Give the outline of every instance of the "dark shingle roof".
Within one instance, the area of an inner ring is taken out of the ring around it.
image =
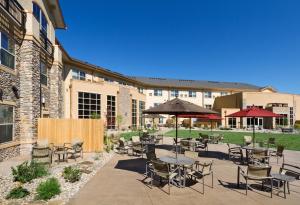
[[[149,86],[160,87],[165,87],[184,88],[205,89],[218,89],[231,90],[229,89],[236,90],[246,90],[257,91],[261,89],[262,87],[250,84],[245,83],[233,82],[223,82],[213,81],[195,80],[173,79],[168,78],[164,78],[140,77],[130,76],[129,78],[139,81]]]

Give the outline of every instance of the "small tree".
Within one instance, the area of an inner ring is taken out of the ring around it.
[[[118,130],[120,130],[120,126],[121,126],[123,120],[123,116],[121,115],[117,115],[116,119],[117,121]]]
[[[94,112],[91,114],[91,119],[100,119],[101,117],[98,113]]]

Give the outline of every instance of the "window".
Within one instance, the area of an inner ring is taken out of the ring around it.
[[[196,92],[194,91],[189,91],[189,97],[196,97]]]
[[[162,96],[162,90],[159,89],[155,89],[154,92],[154,96]]]
[[[1,51],[1,56],[0,60],[1,64],[10,68],[13,69],[15,68],[15,45],[14,41],[10,38],[9,37],[9,36],[2,32],[0,32],[0,36],[1,48],[0,53]]]
[[[249,128],[253,128],[253,123],[255,127],[256,126],[262,127],[263,125],[263,118],[254,118],[254,120],[253,122],[253,118],[247,118],[247,127]]]
[[[275,122],[277,126],[287,126],[288,124],[288,118],[287,114],[284,114],[279,117],[276,117],[276,118]]]
[[[74,79],[81,80],[85,80],[86,78],[86,73],[83,71],[76,69],[72,69],[72,78]]]
[[[0,104],[0,143],[3,143],[8,142],[13,140],[13,128],[14,130],[13,115],[14,111],[13,110],[13,106],[5,105]]]
[[[139,118],[140,116],[139,120],[141,128],[143,125],[144,127],[144,119],[142,115],[143,115],[143,111],[145,110],[145,102],[143,101],[139,101]]]
[[[46,17],[39,6],[34,2],[33,3],[33,14],[36,19],[40,24],[40,29],[47,37],[47,25],[48,25]]]
[[[171,90],[171,97],[178,97],[179,95],[179,91],[177,90]]]
[[[82,92],[78,92],[78,118],[100,118],[101,114],[101,95],[99,94]]]
[[[137,126],[137,100],[133,99],[132,100],[132,128],[136,128]]]
[[[107,129],[115,129],[116,125],[116,98],[117,97],[108,95],[107,98]]]
[[[220,92],[221,96],[225,96],[229,94],[226,92],[221,92],[221,94]]]
[[[142,88],[138,88],[138,92],[142,94],[144,93],[144,89]]]
[[[163,124],[163,119],[165,118],[159,118],[159,124]]]
[[[228,118],[228,123],[230,128],[236,128],[237,127],[236,124],[237,126],[236,119],[236,118]]]
[[[212,109],[212,105],[206,104],[205,107],[207,109]]]
[[[290,126],[294,126],[294,111],[293,107],[290,107]]]
[[[212,92],[204,92],[204,97],[207,98],[212,98]]]
[[[47,85],[47,67],[45,63],[41,62],[40,63],[40,80],[41,84],[46,85]]]

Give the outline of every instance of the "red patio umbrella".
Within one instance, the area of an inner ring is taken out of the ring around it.
[[[239,118],[247,117],[251,117],[253,120],[253,142],[255,142],[254,140],[255,138],[255,126],[254,124],[255,118],[262,117],[268,117],[270,118],[282,116],[280,115],[267,110],[259,108],[253,105],[252,107],[245,109],[243,109],[239,111],[226,116],[227,117],[241,117]],[[254,143],[253,144],[254,147]]]

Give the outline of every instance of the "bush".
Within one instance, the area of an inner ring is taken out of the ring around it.
[[[18,181],[22,183],[30,182],[31,180],[44,176],[48,174],[48,171],[45,165],[31,161],[31,163],[30,163],[27,161],[25,161],[25,162],[17,166],[16,168],[12,167],[12,172],[14,179],[14,181]]]
[[[189,127],[191,126],[190,119],[184,119],[182,122],[182,126],[186,128],[191,128]]]
[[[80,180],[81,176],[81,172],[78,168],[70,166],[66,167],[65,167],[63,172],[63,176],[66,181],[69,182],[73,183]]]
[[[23,198],[30,194],[30,192],[26,189],[21,186],[15,188],[13,188],[6,197],[6,199],[18,199]]]
[[[40,183],[37,188],[36,191],[37,191],[37,195],[36,199],[41,200],[48,200],[57,195],[61,193],[60,185],[57,179],[55,178],[50,178],[45,181]]]
[[[168,118],[166,121],[166,126],[170,128],[170,127],[174,127],[174,120],[172,118]]]

